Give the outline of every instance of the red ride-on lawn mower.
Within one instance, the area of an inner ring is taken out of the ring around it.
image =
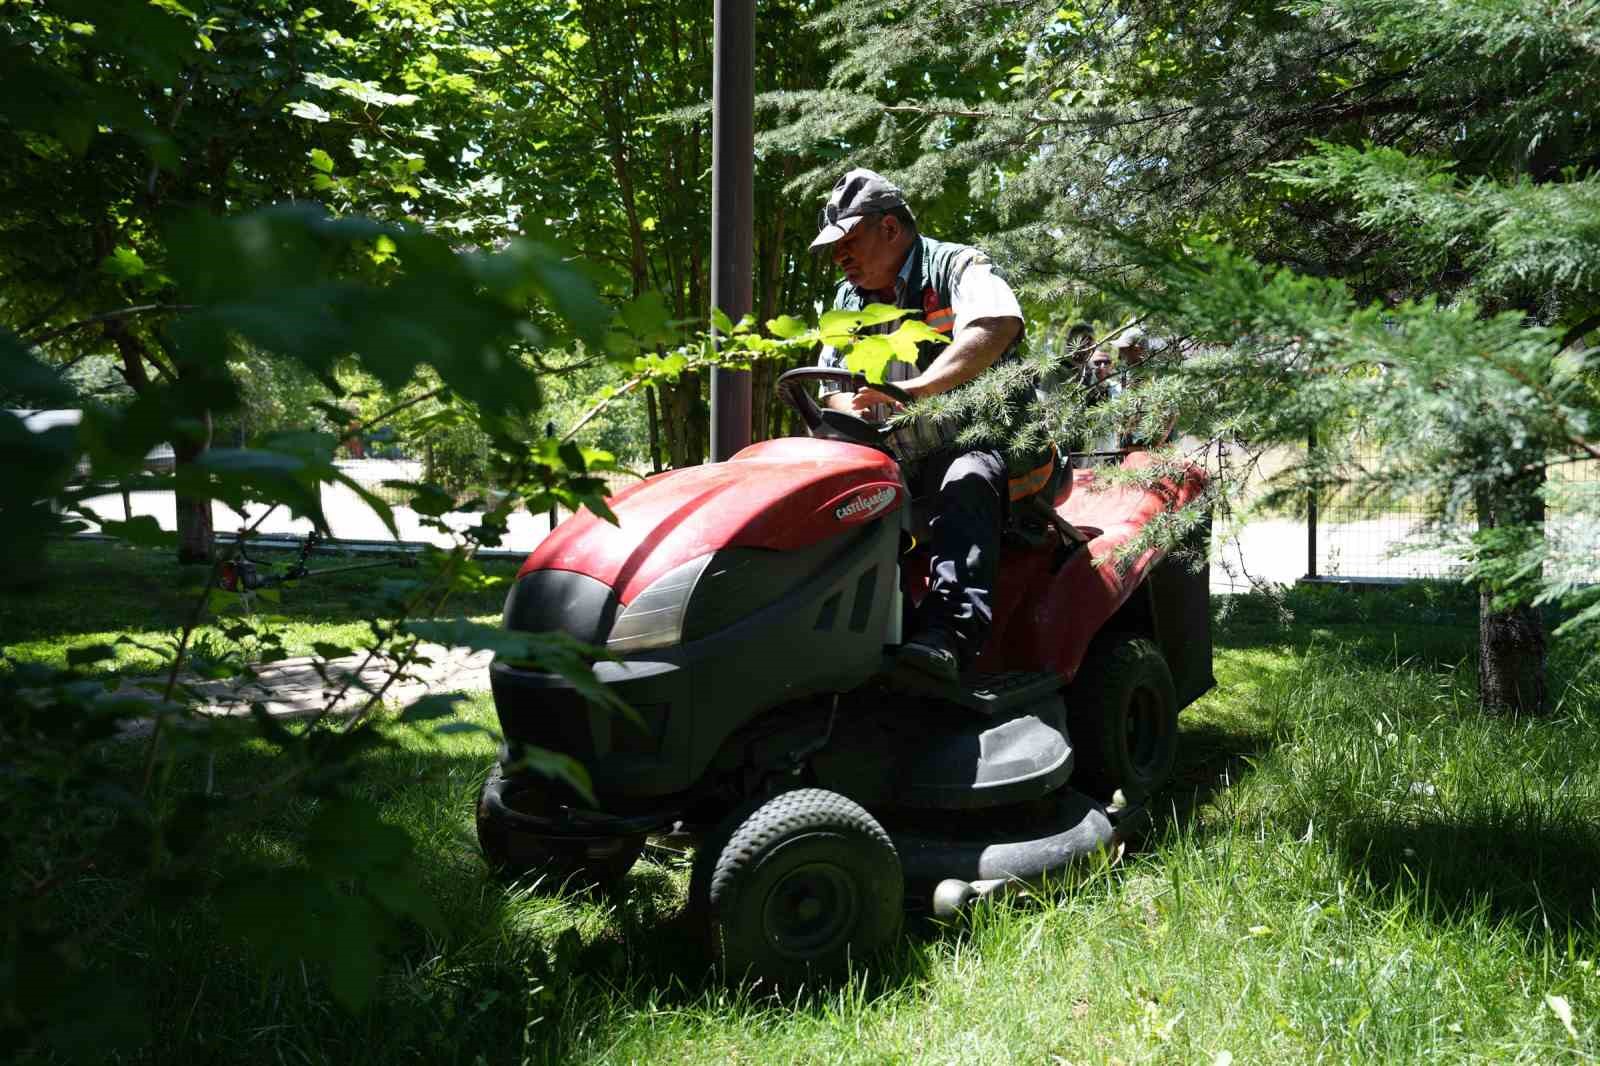
[[[725,462],[668,472],[626,489],[610,501],[618,526],[583,512],[566,520],[528,557],[504,606],[510,630],[560,630],[612,652],[620,661],[597,663],[594,674],[637,713],[629,718],[591,705],[563,678],[496,661],[490,677],[507,750],[483,787],[476,815],[480,842],[492,866],[557,882],[616,883],[634,863],[650,835],[672,831],[698,836],[689,907],[707,921],[715,952],[728,970],[781,980],[836,971],[897,938],[908,891],[948,914],[984,890],[1008,881],[1036,881],[1113,842],[1117,824],[1162,785],[1174,765],[1178,711],[1212,686],[1207,577],[1149,552],[1127,569],[1094,565],[1160,512],[1182,506],[1202,487],[1198,470],[1182,484],[1097,491],[1092,471],[1067,471],[1030,498],[1013,501],[987,645],[961,683],[944,684],[894,665],[906,617],[927,588],[927,559],[917,548],[918,513],[883,428],[815,404],[808,383],[850,377],[845,371],[805,367],[780,378],[779,394],[799,412],[812,437],[761,441]],[[586,766],[597,802],[588,804],[550,777],[516,768],[527,744],[567,754]]]

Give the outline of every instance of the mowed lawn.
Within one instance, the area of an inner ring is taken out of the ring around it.
[[[84,539],[52,542],[39,585],[0,596],[0,645],[15,660],[65,668],[68,650],[102,644],[115,646],[116,658],[93,664],[92,671],[119,674],[147,673],[163,668],[209,574],[207,566],[178,566],[169,551]],[[259,627],[277,634],[287,656],[310,655],[315,641],[358,647],[371,640],[370,619],[384,617],[383,583],[408,578],[416,573],[394,565],[304,578],[287,587],[256,595],[254,620]],[[489,580],[483,587],[450,600],[449,610],[488,621],[498,620],[508,581],[521,561],[497,558],[480,562]],[[311,571],[380,562],[383,556],[317,552],[307,563]],[[292,551],[251,547],[264,573],[287,568],[297,554]],[[238,621],[236,596],[218,592],[214,603],[229,609],[220,624]],[[220,641],[219,619],[213,617],[195,633],[197,642]]]
[[[335,1005],[317,969],[266,970],[223,936],[203,894],[174,913],[132,918],[103,946],[129,987],[144,990],[157,1035],[143,1060],[166,1063],[910,1063],[1589,1062],[1600,1053],[1600,920],[1595,893],[1600,871],[1600,688],[1584,649],[1562,649],[1552,662],[1556,710],[1539,722],[1484,718],[1475,709],[1472,600],[1448,590],[1425,586],[1361,594],[1322,588],[1289,594],[1290,618],[1259,598],[1218,603],[1216,690],[1184,713],[1180,772],[1145,843],[1046,892],[986,905],[960,927],[913,921],[903,949],[846,985],[774,998],[761,988],[730,987],[709,973],[683,915],[684,858],[654,849],[615,899],[562,900],[496,881],[485,871],[472,836],[471,806],[495,748],[487,736],[407,733],[399,747],[364,758],[356,785],[417,840],[415,860],[442,915],[436,930],[406,929],[388,952],[376,1002],[354,1015]],[[311,813],[299,804],[267,811],[230,846],[252,859],[282,854]],[[247,746],[218,763],[217,782],[241,788],[272,773],[271,755]],[[75,887],[85,907],[115,890],[114,872],[98,871],[96,882]],[[69,640],[70,613],[40,609],[50,628],[36,640]],[[4,640],[19,640],[29,614],[8,605]],[[492,726],[492,704],[480,694],[464,713]]]

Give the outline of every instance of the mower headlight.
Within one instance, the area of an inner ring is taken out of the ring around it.
[[[655,580],[616,616],[606,647],[613,652],[631,652],[672,646],[680,643],[688,604],[695,585],[713,556],[707,554],[676,567]]]

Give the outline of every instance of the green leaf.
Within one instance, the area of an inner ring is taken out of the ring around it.
[[[898,308],[883,304],[871,304],[859,311],[836,310],[823,313],[818,326],[824,342],[837,347],[848,342],[852,335],[864,328],[898,320],[910,313],[909,309]]]
[[[400,480],[386,480],[381,483],[384,487],[409,491],[414,493],[408,501],[408,506],[419,514],[430,517],[438,517],[455,509],[455,498],[441,487],[431,483],[412,482]]]
[[[622,306],[619,316],[633,338],[643,346],[672,343],[675,334],[671,326],[671,315],[661,294],[652,290],[644,293]]]
[[[174,82],[181,68],[193,58],[196,49],[192,18],[174,17],[146,0],[52,0],[51,9],[73,20],[95,25],[95,46],[126,56],[161,82]]]
[[[591,703],[637,719],[636,713],[623,702],[612,689],[596,681],[590,663],[604,654],[603,649],[592,648],[561,632],[526,633],[504,630],[498,626],[457,618],[450,620],[413,620],[406,623],[406,631],[419,638],[452,647],[468,647],[478,650],[493,650],[497,659],[560,675]]]
[[[333,481],[342,484],[356,494],[383,523],[386,529],[394,536],[399,536],[391,505],[362,483],[340,471],[335,470]]]
[[[320,148],[313,148],[309,154],[310,163],[313,168],[325,174],[332,174],[334,166],[331,156],[324,150]]]
[[[766,325],[767,329],[772,335],[784,339],[792,339],[805,333],[808,327],[804,321],[789,315],[785,314],[767,321]]]
[[[884,336],[869,336],[857,341],[850,346],[845,358],[845,364],[851,371],[863,374],[871,381],[882,381],[888,363],[898,357],[891,339]]]
[[[922,320],[909,318],[903,321],[892,336],[905,338],[914,343],[930,342],[941,343],[950,343],[951,337],[939,332]]]
[[[318,657],[329,660],[345,657],[354,654],[354,649],[342,645],[324,641],[315,641],[312,645],[313,650]]]
[[[711,313],[712,326],[719,335],[730,336],[734,334],[734,324],[728,315],[721,308],[713,307]]]
[[[359,1011],[369,1003],[376,988],[381,971],[379,945],[383,930],[373,907],[365,900],[343,898],[337,907],[338,919],[325,924],[324,931],[328,938],[329,986],[335,1000],[348,1010]]]
[[[325,123],[332,120],[333,115],[322,107],[309,101],[293,101],[283,109],[295,117],[314,122]]]
[[[55,369],[41,362],[11,333],[0,328],[0,393],[10,394],[23,401],[48,406],[71,403],[76,394],[62,379]]]
[[[125,521],[117,520],[106,520],[101,523],[101,532],[108,536],[124,540],[131,544],[147,547],[165,548],[174,546],[177,541],[175,533],[164,531],[153,516],[145,515],[137,515]]]
[[[131,248],[119,247],[102,261],[99,268],[101,272],[120,279],[131,279],[143,275],[148,269],[141,256]]]
[[[329,458],[311,458],[297,448],[289,435],[279,434],[261,438],[262,447],[243,449],[210,449],[191,463],[179,466],[175,479],[177,489],[199,496],[210,496],[238,510],[254,502],[266,501],[285,505],[294,516],[309,518],[320,531],[327,532],[326,518],[322,508],[321,481],[342,479]]]
[[[592,801],[592,780],[583,764],[570,756],[534,746],[526,746],[521,749],[520,757],[505,768],[509,771],[531,770],[570,784],[582,796]]]
[[[574,473],[581,474],[585,473],[587,469],[584,452],[574,441],[567,441],[560,444],[558,453],[565,467]]]

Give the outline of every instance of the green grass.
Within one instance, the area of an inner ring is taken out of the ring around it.
[[[172,645],[189,615],[209,571],[204,567],[177,565],[171,552],[88,540],[51,541],[42,584],[0,597],[0,645],[14,660],[64,668],[69,649],[115,643],[123,634],[148,647],[129,643],[115,644],[116,657],[94,665],[95,673],[148,674],[164,668]],[[257,597],[257,621],[280,635],[286,655],[308,655],[317,640],[357,648],[372,639],[368,620],[378,608],[381,583],[412,573],[395,567],[308,578],[280,590],[276,604]],[[503,582],[450,603],[452,611],[485,620],[497,620],[506,591]],[[309,564],[312,570],[369,561],[372,557],[318,553]],[[517,560],[495,559],[482,563],[487,574],[504,580],[516,572]],[[260,550],[251,552],[265,563],[287,562],[293,557],[287,552]],[[200,627],[195,639],[205,642],[215,623]],[[221,603],[237,600],[231,595],[218,593]]]
[[[1317,588],[1289,594],[1293,622],[1257,599],[1235,603],[1218,630],[1217,689],[1184,714],[1182,764],[1154,832],[1141,848],[1042,894],[985,905],[960,929],[915,922],[900,952],[847,985],[776,1000],[757,989],[727,987],[708,974],[680,912],[686,872],[671,854],[651,853],[617,899],[559,900],[499,883],[484,871],[472,837],[471,805],[494,750],[486,737],[407,735],[399,747],[364,757],[355,785],[417,839],[416,863],[442,913],[437,930],[406,929],[387,955],[378,1001],[357,1015],[335,1007],[317,970],[266,971],[222,936],[200,884],[193,902],[126,924],[107,947],[122,981],[146,994],[157,1031],[149,1062],[560,1063],[1113,1063],[1318,1062],[1591,1062],[1600,1052],[1600,918],[1594,893],[1600,842],[1600,684],[1577,656],[1555,658],[1559,710],[1540,722],[1486,718],[1475,711],[1470,603],[1436,587],[1366,593]],[[267,809],[233,843],[241,857],[277,856],[309,815],[308,809]],[[217,779],[239,788],[272,772],[272,756],[252,746],[223,757]],[[1544,997],[1565,998],[1578,1035],[1569,1037]],[[476,696],[466,716],[492,725],[492,705]],[[85,907],[116,883],[79,886]]]

